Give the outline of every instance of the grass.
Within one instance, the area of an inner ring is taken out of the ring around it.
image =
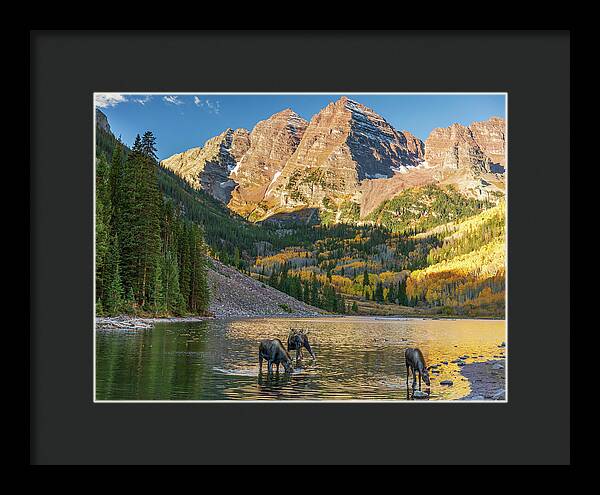
[[[502,317],[483,310],[479,311],[472,310],[466,313],[461,313],[448,310],[455,309],[442,306],[438,307],[420,307],[402,306],[394,304],[382,304],[371,301],[366,301],[350,296],[346,296],[346,301],[351,307],[353,302],[356,302],[358,309],[358,313],[349,312],[348,315],[369,316],[396,316],[409,317],[432,318],[443,318],[462,319],[460,318],[502,319]]]

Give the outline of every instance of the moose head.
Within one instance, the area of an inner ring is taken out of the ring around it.
[[[421,374],[423,380],[427,386],[430,386],[431,383],[430,382],[429,370],[433,369],[431,368],[433,367],[429,366],[422,371]]]

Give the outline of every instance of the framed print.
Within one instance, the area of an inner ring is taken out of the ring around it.
[[[368,401],[373,400],[506,401],[506,274],[507,94],[498,93],[360,93],[355,95],[310,93],[228,93],[224,94],[158,93],[95,93],[95,315],[95,401],[226,401],[231,400]]]
[[[31,141],[31,464],[568,464],[570,460],[569,186],[570,182],[570,40],[568,31],[406,32],[292,31],[288,32],[120,31],[34,31],[30,33]],[[257,455],[267,430],[280,432],[282,445],[295,447]],[[459,455],[443,447],[488,438],[478,448],[462,448]],[[559,355],[564,366],[550,378],[549,357]]]

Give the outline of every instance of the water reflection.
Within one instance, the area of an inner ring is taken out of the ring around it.
[[[424,400],[457,399],[470,393],[469,381],[461,380],[458,358],[467,356],[465,362],[484,361],[505,353],[497,345],[505,340],[504,321],[464,320],[397,320],[372,318],[319,318],[313,319],[257,319],[160,324],[152,329],[129,332],[117,331],[97,331],[97,400],[181,400],[274,399],[295,400],[379,399]],[[291,327],[309,330],[311,345],[317,356],[315,360],[307,356],[295,366],[293,374],[274,371],[271,375],[258,369],[258,343],[261,339],[278,337],[284,342]],[[423,397],[416,397],[412,389],[412,376],[407,380],[403,354],[405,347],[420,347],[428,365],[438,365],[430,371],[431,386],[422,388]],[[439,385],[442,380],[452,380],[453,386]]]

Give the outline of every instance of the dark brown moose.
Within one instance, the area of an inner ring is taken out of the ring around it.
[[[288,335],[287,344],[287,350],[289,351],[296,350],[296,362],[302,359],[302,349],[305,348],[307,349],[313,359],[315,359],[315,355],[310,345],[308,338],[307,333],[302,330],[292,329]]]
[[[279,367],[281,363],[287,373],[293,373],[292,363],[292,359],[283,346],[282,342],[278,339],[271,339],[269,340],[261,340],[259,347],[259,368],[262,373],[262,365],[263,359],[267,361],[268,365],[268,373],[272,373],[272,366],[274,363],[277,367],[277,372],[279,372]]]
[[[425,361],[422,352],[417,348],[407,348],[405,351],[405,360],[407,371],[406,381],[408,386],[409,371],[412,370],[413,378],[412,388],[415,389],[416,383],[417,372],[419,376],[419,390],[421,390],[421,376],[427,386],[430,386],[430,380],[428,370],[431,368],[425,366]]]

